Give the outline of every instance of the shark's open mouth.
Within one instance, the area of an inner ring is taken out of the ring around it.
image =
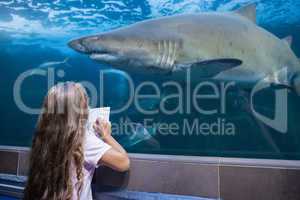
[[[93,50],[88,52],[89,56],[91,59],[102,60],[104,61],[109,58],[111,59],[111,58],[115,57],[115,54],[109,51],[102,49],[104,50]]]
[[[88,56],[92,59],[106,62],[110,62],[117,61],[120,57],[115,54],[114,54],[107,52],[94,52],[92,53]]]
[[[93,50],[89,52],[90,55],[95,54],[112,54],[112,53],[106,50]]]

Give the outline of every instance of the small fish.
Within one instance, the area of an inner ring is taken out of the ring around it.
[[[66,58],[62,61],[55,61],[45,62],[41,64],[37,67],[31,71],[30,75],[36,74],[37,73],[39,69],[47,69],[53,67],[51,68],[55,68],[59,66],[64,66],[71,67],[71,66],[68,62],[69,58],[68,57]]]
[[[127,134],[124,138],[120,140],[120,143],[125,147],[131,147],[136,145],[142,142],[145,142],[145,146],[147,144],[153,148],[158,149],[160,148],[160,144],[154,137],[156,134],[156,128],[153,127],[153,128],[148,127],[147,130],[142,124],[138,123],[133,123],[131,126],[132,131],[131,129],[130,135],[128,132]]]

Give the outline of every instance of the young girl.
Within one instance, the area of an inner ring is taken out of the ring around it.
[[[31,153],[29,174],[24,196],[24,200],[72,200],[77,199],[88,200],[92,200],[91,183],[95,168],[102,164],[121,172],[129,170],[129,159],[126,152],[116,140],[111,136],[111,128],[109,122],[105,122],[98,119],[94,125],[94,128],[98,135],[97,137],[94,132],[87,131],[86,124],[88,117],[88,98],[85,90],[80,84],[71,82],[58,84],[51,89],[44,101],[43,110],[39,118],[36,132],[34,136]]]

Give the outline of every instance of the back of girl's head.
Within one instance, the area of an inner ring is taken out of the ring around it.
[[[25,190],[24,199],[29,200],[41,199],[62,200],[71,199],[73,191],[72,173],[71,166],[76,171],[77,185],[79,193],[82,183],[83,149],[83,143],[85,131],[85,126],[88,115],[88,99],[84,88],[79,84],[71,82],[67,82],[58,84],[50,89],[44,101],[42,111],[38,121],[36,131],[33,139],[30,162],[30,168],[27,185]]]

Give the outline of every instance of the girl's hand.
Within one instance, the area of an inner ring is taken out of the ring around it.
[[[111,123],[107,121],[103,120],[99,118],[98,118],[94,124],[93,127],[96,132],[103,138],[108,138],[106,137],[111,136]]]

